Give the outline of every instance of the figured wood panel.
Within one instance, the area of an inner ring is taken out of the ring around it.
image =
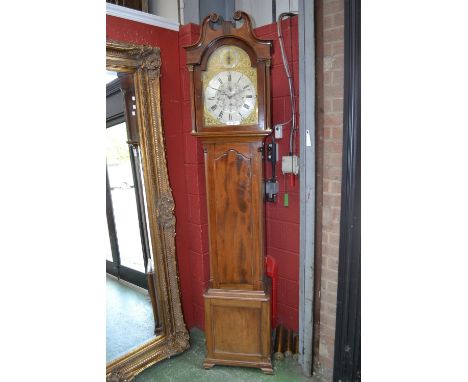
[[[206,333],[207,356],[205,364],[217,364],[256,367],[271,369],[270,312],[270,296],[262,291],[236,291],[220,289],[209,289],[205,295]]]
[[[240,354],[247,356],[252,355],[261,356],[261,341],[260,336],[261,330],[261,311],[259,306],[253,308],[247,307],[236,307],[217,305],[213,304],[212,308],[213,330],[214,345],[213,350],[214,354],[224,353],[224,357],[231,355]]]
[[[217,271],[220,284],[253,284],[253,262],[252,215],[252,166],[251,159],[234,149],[230,149],[214,160],[214,200],[216,212],[216,223],[217,227],[216,248],[218,256],[217,260]]]
[[[204,143],[207,192],[209,235],[210,267],[210,288],[245,290],[263,290],[264,248],[263,226],[264,222],[263,204],[262,154],[259,150],[262,144],[259,140],[253,139],[246,142],[234,142]]]

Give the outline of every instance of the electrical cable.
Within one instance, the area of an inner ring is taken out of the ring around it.
[[[278,123],[274,125],[277,126],[275,125],[283,126],[289,124],[292,120],[293,119],[289,119],[288,121],[282,123]]]
[[[281,22],[283,18],[287,17],[291,17],[297,15],[297,13],[291,12],[284,12],[279,15],[277,22],[277,28],[278,36],[283,64],[288,80],[289,90],[290,94],[291,114],[291,119],[289,120],[292,122],[290,134],[289,150],[289,154],[292,156],[295,151],[295,135],[297,130],[296,119],[296,103],[294,90],[293,79],[289,67],[285,51],[282,31]],[[279,125],[287,124],[288,122]]]

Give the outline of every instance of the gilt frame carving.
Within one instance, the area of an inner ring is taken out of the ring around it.
[[[161,306],[163,329],[163,333],[124,355],[106,364],[106,380],[110,382],[127,382],[133,380],[135,376],[145,369],[162,360],[184,351],[189,347],[189,335],[183,318],[179,288],[175,249],[175,229],[174,202],[168,176],[165,148],[161,118],[160,95],[160,84],[159,79],[161,62],[159,48],[110,40],[106,41],[106,68],[113,71],[133,73],[137,108],[137,116],[140,134],[140,140],[151,240],[152,244],[158,301]]]

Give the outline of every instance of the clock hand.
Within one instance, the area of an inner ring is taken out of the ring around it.
[[[234,97],[241,94],[246,91],[246,89],[242,89],[238,91],[237,91],[230,96],[233,97]]]
[[[216,91],[217,92],[219,92],[227,96],[226,92],[220,89],[215,88],[211,86],[207,86],[210,88]]]
[[[219,92],[228,97],[229,97],[229,96],[226,91],[222,90],[218,90]]]

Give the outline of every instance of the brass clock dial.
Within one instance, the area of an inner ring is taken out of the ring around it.
[[[203,75],[203,88],[204,116],[205,126],[240,125],[246,125],[258,123],[257,77],[256,70],[252,68],[249,56],[245,51],[236,46],[225,45],[213,52],[208,62],[207,69]]]

